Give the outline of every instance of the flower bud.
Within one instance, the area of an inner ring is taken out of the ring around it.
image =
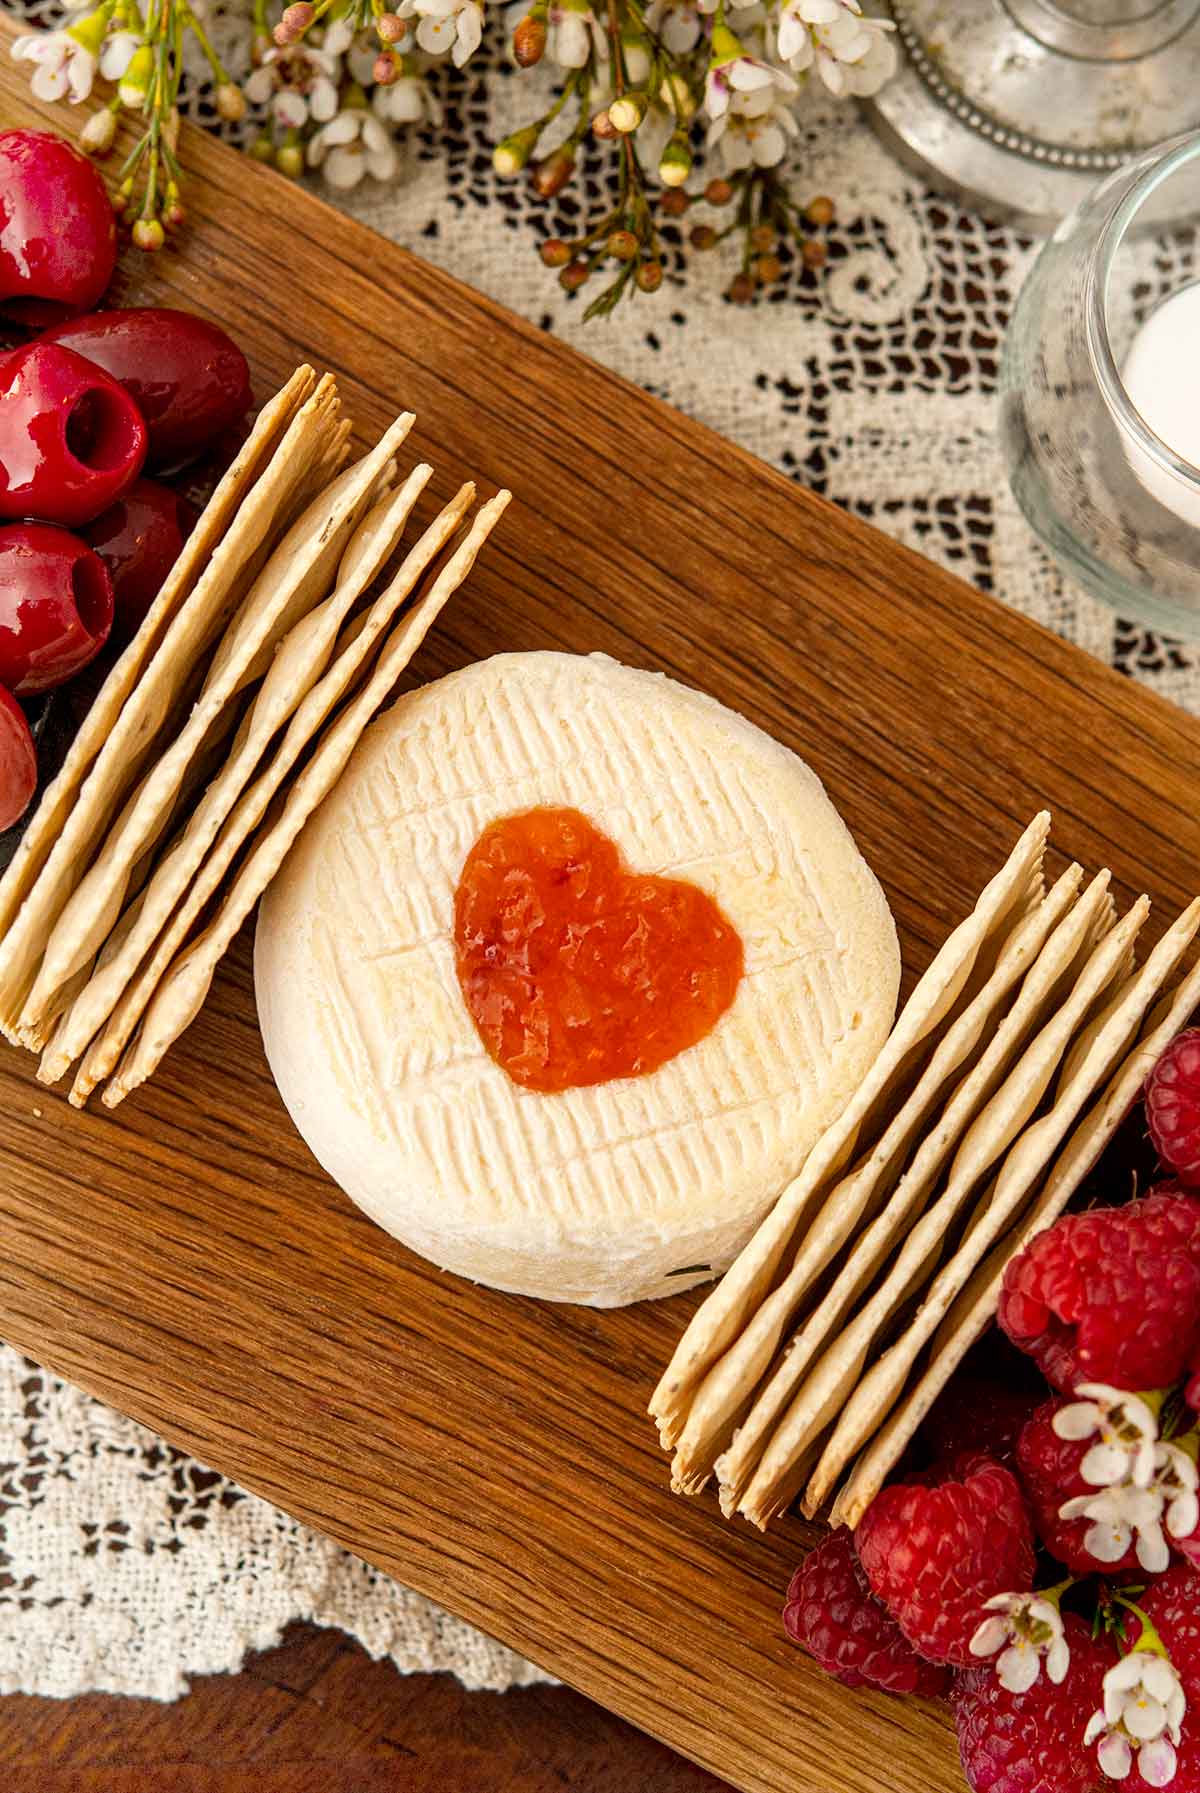
[[[825,196],[818,196],[811,200],[803,212],[807,223],[814,228],[826,228],[832,223],[835,215],[835,207],[832,199]]]
[[[85,152],[98,158],[108,154],[114,143],[117,129],[115,115],[106,107],[90,115],[80,134],[80,143]]]
[[[121,105],[127,109],[140,110],[143,105],[154,70],[154,52],[148,44],[143,43],[136,49],[118,85],[118,97]]]
[[[540,255],[545,266],[555,269],[564,267],[572,260],[572,251],[570,245],[562,239],[552,238],[543,242],[540,247]]]
[[[375,20],[375,28],[382,43],[389,46],[401,40],[408,30],[407,22],[394,13],[383,13]]]
[[[133,191],[134,177],[130,176],[123,180],[112,198],[113,210],[117,216],[122,216],[128,208]]]
[[[493,151],[493,165],[496,173],[504,177],[511,177],[525,167],[536,146],[540,132],[540,126],[530,125],[515,132],[500,142]]]
[[[132,230],[132,240],[135,246],[146,252],[156,252],[162,248],[165,241],[165,234],[162,224],[155,218],[139,218],[135,223]]]
[[[585,283],[589,276],[589,269],[587,263],[577,259],[561,270],[559,277],[559,283],[568,292],[576,291]]]
[[[779,280],[783,272],[783,264],[775,254],[762,254],[756,260],[754,266],[755,275],[759,283],[764,285],[771,284]]]
[[[637,254],[639,246],[637,235],[626,229],[619,229],[612,232],[606,240],[606,253],[623,262],[631,261]]]
[[[760,223],[751,230],[749,236],[751,247],[755,250],[762,253],[768,252],[776,248],[777,236],[774,227],[766,223]]]
[[[297,41],[306,32],[313,22],[316,10],[309,0],[295,0],[284,11],[274,31],[275,43],[281,47],[285,47]]]
[[[269,132],[265,131],[256,137],[250,146],[249,153],[253,159],[268,164],[274,161],[275,154],[274,145]]]
[[[805,266],[810,269],[817,270],[824,266],[828,258],[828,251],[824,243],[810,239],[805,239],[800,246],[801,257]]]
[[[692,169],[692,154],[685,135],[677,132],[670,139],[663,152],[658,171],[660,179],[667,187],[680,187],[687,179]]]
[[[632,91],[613,100],[608,109],[608,117],[615,131],[621,134],[630,134],[637,130],[646,115],[648,102],[644,93]]]
[[[162,213],[162,223],[169,232],[175,232],[182,226],[186,219],[186,212],[179,200],[175,199],[166,205]]]
[[[386,87],[395,83],[399,73],[399,68],[394,53],[389,50],[381,52],[376,58],[372,68],[372,78],[376,85]]]
[[[717,233],[710,225],[698,225],[690,232],[690,240],[693,247],[700,251],[706,251],[711,249],[716,245]]]
[[[241,88],[232,82],[223,82],[216,88],[215,103],[219,117],[228,122],[239,122],[244,118],[247,107]]]
[[[644,263],[638,268],[635,277],[638,288],[645,293],[652,293],[658,290],[662,283],[663,277],[663,268],[660,262],[651,260]]]
[[[620,134],[612,121],[608,110],[603,110],[596,114],[591,123],[591,129],[594,136],[597,140],[604,141],[614,140]]]
[[[697,102],[690,86],[685,77],[676,70],[665,75],[660,85],[659,96],[663,104],[685,122],[691,120],[697,109]]]
[[[575,157],[573,151],[564,145],[536,165],[532,174],[532,184],[539,197],[546,199],[554,197],[570,181],[575,169]]]
[[[741,305],[749,304],[755,296],[755,283],[750,275],[744,272],[735,277],[728,290],[727,296],[733,303]]]
[[[691,203],[691,197],[679,188],[668,188],[659,196],[659,206],[664,215],[671,217],[679,217],[686,213]]]
[[[280,173],[291,179],[297,178],[302,174],[304,166],[304,153],[299,143],[287,143],[278,147],[274,153],[275,166]]]
[[[704,192],[704,199],[712,206],[724,206],[732,200],[734,192],[733,186],[729,181],[719,178],[714,178],[708,182]]]
[[[513,33],[512,45],[514,58],[521,68],[532,67],[541,61],[545,53],[547,41],[547,26],[544,14],[530,12],[519,21]]]

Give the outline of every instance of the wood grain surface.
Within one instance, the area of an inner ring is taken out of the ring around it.
[[[374,1662],[344,1634],[296,1624],[275,1648],[251,1657],[239,1674],[198,1678],[185,1700],[171,1704],[95,1693],[68,1701],[17,1695],[0,1700],[0,1782],[7,1793],[432,1793],[684,1793],[729,1793],[728,1786],[564,1686],[543,1685],[497,1693],[469,1692],[449,1674],[400,1676],[389,1662]]]
[[[245,938],[219,976],[204,1012],[152,1084],[113,1116],[76,1112],[34,1083],[32,1060],[9,1051],[0,1058],[0,1336],[498,1636],[741,1788],[759,1793],[947,1793],[962,1786],[944,1712],[841,1690],[790,1647],[778,1622],[784,1586],[811,1532],[792,1518],[766,1539],[720,1520],[714,1501],[674,1499],[644,1404],[696,1298],[601,1313],[506,1297],[468,1286],[413,1258],[354,1209],[313,1163],[281,1109],[259,1047]],[[263,395],[303,357],[335,371],[365,435],[407,405],[420,417],[408,446],[438,469],[428,501],[440,503],[466,474],[517,494],[502,528],[419,658],[423,678],[502,649],[601,650],[704,687],[804,754],[821,773],[892,899],[911,980],[1039,805],[1055,810],[1057,846],[1091,865],[1112,865],[1121,897],[1145,887],[1167,913],[1197,885],[1199,723],[781,477],[734,447],[231,151],[185,131],[192,228],[183,252],[125,268],[119,299],[177,304],[218,317],[246,348]],[[20,75],[0,54],[0,117],[35,117]]]

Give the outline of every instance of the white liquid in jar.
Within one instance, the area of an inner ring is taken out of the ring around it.
[[[1138,478],[1160,502],[1190,524],[1200,529],[1200,285],[1199,281],[1170,296],[1149,317],[1132,340],[1121,374],[1129,399],[1152,431],[1180,457],[1196,468],[1196,480],[1191,485],[1154,460],[1138,445],[1128,443],[1127,454]]]

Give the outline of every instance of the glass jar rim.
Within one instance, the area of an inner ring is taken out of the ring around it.
[[[1086,322],[1088,345],[1096,375],[1104,398],[1120,427],[1131,435],[1139,448],[1170,475],[1200,494],[1200,468],[1180,455],[1152,429],[1131,401],[1113,355],[1107,326],[1106,305],[1107,286],[1115,254],[1140,211],[1162,182],[1191,160],[1200,157],[1200,131],[1188,133],[1157,147],[1145,168],[1112,212],[1101,234],[1086,277]]]

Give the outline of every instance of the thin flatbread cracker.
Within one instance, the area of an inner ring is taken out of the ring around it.
[[[241,724],[231,751],[178,837],[156,864],[136,926],[128,930],[120,951],[109,956],[74,999],[61,1027],[56,1029],[54,1049],[46,1051],[38,1075],[41,1082],[55,1083],[85,1050],[108,1018],[202,863],[227,816],[249,782],[275,734],[326,669],[340,629],[351,609],[394,552],[416,501],[434,470],[426,464],[417,467],[399,490],[380,500],[360,523],[345,552],[333,594],[294,625],[275,651],[274,659]]]
[[[101,687],[76,733],[59,772],[44,793],[0,882],[0,937],[7,931],[46,861],[86,775],[175,613],[188,596],[220,541],[238,507],[263,470],[297,411],[313,390],[317,378],[310,367],[298,367],[285,387],[259,412],[251,432],[203,510],[142,623]]]
[[[844,1412],[870,1348],[885,1328],[917,1271],[988,1172],[1007,1151],[1036,1109],[1089,1005],[1114,977],[1128,944],[1144,921],[1149,905],[1143,900],[1093,952],[1066,1002],[1034,1038],[958,1146],[942,1191],[907,1235],[888,1272],[810,1372],[766,1446],[738,1510],[761,1526],[799,1491],[790,1485],[796,1461],[809,1445],[821,1415]],[[1108,874],[1103,874],[1098,896],[1103,896]]]
[[[20,1014],[35,979],[44,944],[130,789],[136,784],[179,697],[195,674],[196,664],[230,606],[240,601],[267,546],[273,521],[304,482],[307,469],[335,415],[336,399],[330,383],[321,382],[292,418],[262,474],[235,513],[194,586],[161,635],[152,658],[112,718],[113,704],[101,694],[97,701],[109,721],[103,741],[34,884],[0,943],[0,1026],[10,1039],[19,1040]],[[124,658],[113,674],[123,673]]]
[[[1078,902],[1074,900],[1083,871],[1073,865],[1056,883],[1041,905],[1018,925],[1002,953],[995,972],[976,1004],[982,1010],[973,1025],[992,1029],[984,1051],[949,1094],[940,1118],[925,1134],[891,1195],[855,1242],[830,1287],[790,1341],[769,1381],[762,1387],[728,1451],[717,1464],[723,1509],[735,1510],[771,1434],[798,1389],[806,1371],[849,1307],[867,1291],[903,1227],[914,1224],[927,1207],[948,1159],[1044,1021],[1064,974],[1093,945],[1096,920],[1115,920],[1106,874],[1101,874]],[[801,1251],[809,1254],[828,1214],[827,1225],[838,1249],[860,1224],[864,1203],[852,1199],[845,1205],[845,1183],[834,1190]],[[938,1094],[947,1097],[947,1077],[942,1075]],[[1003,1004],[1018,985],[1017,994],[1005,1013]]]
[[[255,657],[267,641],[275,640],[303,592],[305,610],[327,589],[349,538],[370,503],[379,474],[390,457],[396,435],[403,436],[410,424],[407,414],[396,422],[373,450],[320,493],[273,552],[219,645],[220,677],[207,679],[201,696],[174,741],[158,759],[131,809],[65,904],[46,944],[42,963],[21,1015],[21,1030],[38,1028],[61,1012],[61,991],[77,968],[95,952],[103,938],[103,921],[116,893],[122,893],[131,861],[160,835],[190,761],[225,705],[243,688]]]
[[[1075,1131],[1054,1166],[1029,1214],[979,1266],[943,1321],[933,1342],[929,1363],[920,1378],[888,1418],[858,1460],[833,1509],[832,1522],[855,1527],[903,1455],[912,1438],[966,1354],[995,1316],[1006,1265],[1057,1218],[1094,1167],[1139,1094],[1155,1064],[1200,1003],[1200,964],[1196,964],[1151,1018],[1151,1025],[1126,1058],[1085,1120]]]
[[[805,1511],[815,1511],[825,1504],[847,1464],[878,1429],[898,1399],[915,1362],[976,1267],[1009,1225],[1017,1219],[1050,1160],[1095,1092],[1108,1079],[1128,1048],[1128,1015],[1133,1012],[1141,1021],[1200,928],[1200,902],[1197,898],[1164,935],[1125,990],[1125,1002],[1111,1014],[1067,1085],[1061,1088],[1050,1110],[1026,1129],[1000,1166],[993,1199],[985,1214],[968,1233],[929,1290],[913,1323],[861,1382],[843,1411],[806,1496]],[[1141,905],[1137,905],[1092,957],[1097,966]]]
[[[420,537],[385,590],[366,613],[347,627],[332,665],[299,705],[271,762],[241,799],[151,954],[123,994],[104,1029],[89,1046],[68,1098],[74,1106],[81,1106],[94,1088],[113,1070],[161,980],[246,841],[262,820],[288,773],[352,684],[381,634],[458,527],[474,497],[475,487],[467,482]]]
[[[280,865],[308,817],[335,784],[365,728],[386,699],[445,603],[466,577],[478,553],[512,496],[503,490],[477,513],[466,537],[416,607],[401,622],[385,646],[369,681],[327,728],[305,769],[290,788],[280,816],[260,831],[213,921],[172,965],[150,1003],[136,1035],[101,1098],[111,1108],[151,1075],[172,1043],[188,1027],[204,1001],[217,965]]]
[[[902,1175],[907,1157],[945,1099],[948,1082],[964,1064],[972,1064],[988,1031],[996,1026],[999,1007],[1037,957],[1052,930],[1074,901],[1082,875],[1081,867],[1072,866],[1040,904],[1022,917],[1002,944],[989,977],[939,1039],[918,1080],[871,1151],[829,1189],[800,1242],[788,1273],[751,1317],[737,1340],[710,1371],[696,1392],[676,1446],[672,1485],[684,1493],[698,1490],[718,1463],[723,1505],[727,1502],[726,1488],[743,1486],[774,1421],[791,1398],[809,1360],[804,1351],[805,1330],[789,1341],[764,1389],[759,1389],[815,1282],[833,1263],[849,1236],[885,1202]],[[946,1151],[956,1142],[957,1134],[946,1141]]]
[[[984,889],[970,915],[953,930],[914,989],[878,1057],[839,1119],[819,1138],[799,1172],[689,1323],[649,1403],[649,1413],[656,1419],[664,1447],[671,1448],[681,1435],[696,1387],[735,1340],[778,1279],[780,1268],[815,1196],[849,1159],[867,1115],[913,1054],[927,1044],[954,1008],[987,941],[1007,920],[1042,898],[1042,862],[1050,826],[1049,812],[1042,812],[1029,824],[1004,865]]]

